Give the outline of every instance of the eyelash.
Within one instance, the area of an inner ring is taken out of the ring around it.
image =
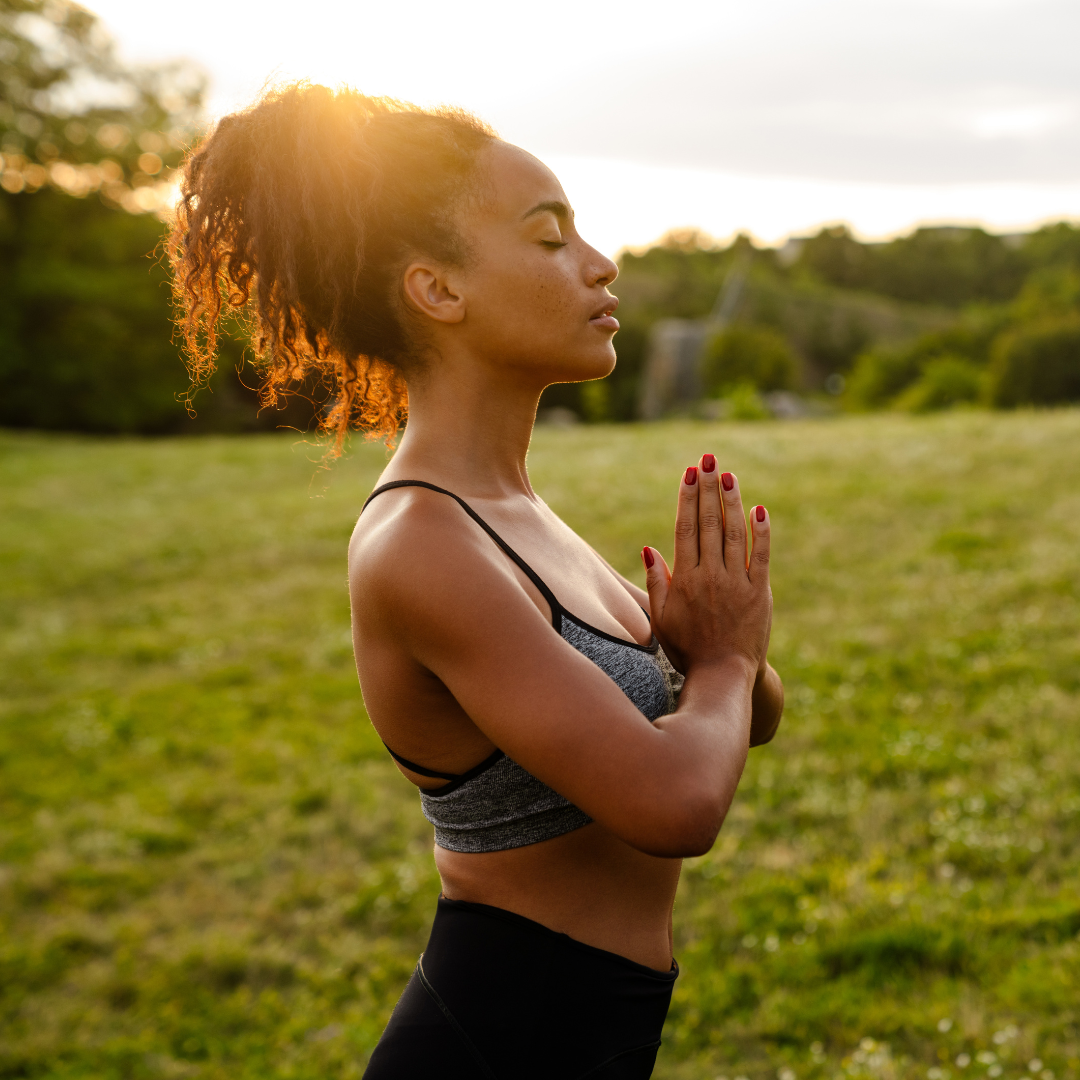
[[[549,241],[541,241],[542,245],[550,249],[555,250],[567,246],[567,242],[560,241],[560,242]]]

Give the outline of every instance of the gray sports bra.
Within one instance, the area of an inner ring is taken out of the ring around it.
[[[446,785],[420,792],[423,814],[434,826],[436,844],[448,850],[471,853],[505,850],[552,839],[590,823],[591,818],[499,750],[462,775],[430,770],[403,758],[387,747],[394,759],[417,775],[447,780]],[[421,487],[452,497],[530,579],[551,607],[553,628],[560,636],[609,675],[650,722],[673,711],[682,679],[672,668],[654,636],[649,647],[608,634],[576,618],[560,604],[546,584],[468,504],[451,492],[423,481],[402,480],[385,484],[371,493],[363,508],[382,492],[401,487]]]

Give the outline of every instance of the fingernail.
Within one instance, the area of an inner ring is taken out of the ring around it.
[[[733,489],[734,485],[734,478],[732,474],[728,472],[722,474],[721,480],[724,490],[729,491]]]
[[[698,471],[696,466],[692,466],[687,468],[684,478],[685,485],[692,486],[697,483],[697,475]]]
[[[650,548],[646,546],[642,550],[642,558],[646,569],[652,568],[654,561],[654,557]]]
[[[716,469],[716,460],[714,454],[704,454],[702,461],[702,468],[704,472],[711,473]]]
[[[756,509],[756,517],[758,522],[764,522],[766,515],[766,511],[763,505],[759,505]]]

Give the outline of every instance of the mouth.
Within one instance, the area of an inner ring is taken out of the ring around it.
[[[620,325],[613,315],[619,304],[618,297],[609,297],[602,306],[589,319],[590,325],[606,330],[617,331]]]

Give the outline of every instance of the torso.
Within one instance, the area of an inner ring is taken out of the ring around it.
[[[552,839],[509,850],[467,853],[434,848],[445,896],[508,909],[581,941],[666,972],[672,959],[671,916],[682,861],[644,855],[595,822]],[[439,679],[422,667],[394,638],[366,632],[357,665],[369,714],[384,741],[403,757],[441,771],[462,774],[488,756],[495,747],[471,721]],[[511,499],[487,500],[466,496],[466,501],[525,559],[573,614],[612,636],[645,646],[652,639],[649,624],[637,601],[591,549],[541,502],[522,495]],[[374,526],[393,509],[395,500],[411,497],[409,489],[383,494],[367,508],[358,529]],[[547,618],[551,607],[522,570],[511,564],[522,588]],[[437,789],[443,782],[401,769],[420,788]],[[491,543],[462,511],[462,529],[475,529],[485,542]]]

